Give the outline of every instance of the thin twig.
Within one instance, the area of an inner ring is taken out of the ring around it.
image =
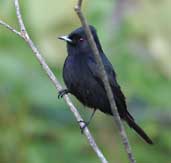
[[[19,32],[12,27],[6,23],[4,21],[0,20],[0,25],[4,26],[5,27],[16,34],[21,37],[21,36],[20,32]]]
[[[41,65],[43,69],[46,73],[54,85],[57,91],[57,92],[63,89],[61,85],[51,70],[47,64],[39,51],[29,36],[24,24],[20,10],[19,2],[18,0],[14,0],[15,10],[16,8],[16,13],[18,21],[20,28],[20,32],[19,32],[15,29],[6,23],[0,20],[0,24],[16,34],[25,40],[25,41],[31,49],[33,52],[35,56]],[[87,127],[86,127],[84,131],[84,133],[87,138],[89,143],[95,152],[102,163],[108,163],[106,159],[101,151],[97,145],[95,141]],[[74,115],[76,119],[78,122],[83,121],[83,120],[76,108],[73,104],[70,99],[66,94],[64,97],[64,98],[71,111]],[[80,127],[84,127],[84,123],[79,123]]]
[[[22,16],[21,15],[19,1],[18,0],[14,0],[15,10],[16,8],[16,13],[18,21],[20,28],[21,32],[26,31],[24,23],[22,19]]]
[[[94,56],[97,64],[98,65],[101,77],[101,81],[102,80],[108,97],[110,104],[114,119],[116,123],[120,133],[122,140],[123,143],[129,159],[130,163],[134,163],[136,162],[132,153],[131,147],[128,140],[125,130],[123,125],[116,107],[115,101],[113,95],[106,72],[98,50],[96,46],[96,44],[91,33],[89,26],[86,19],[83,14],[81,10],[83,0],[78,0],[76,7],[75,5],[75,10],[81,22],[83,27],[84,27],[88,40],[93,51]]]

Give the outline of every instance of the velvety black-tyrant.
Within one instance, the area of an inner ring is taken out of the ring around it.
[[[84,105],[94,109],[93,113],[90,119],[92,118],[94,114],[96,109],[98,109],[104,113],[112,115],[112,112],[110,106],[103,83],[100,77],[99,69],[97,65],[91,48],[88,42],[87,37],[83,28],[84,27],[80,27],[72,32],[67,36],[58,37],[67,42],[67,47],[68,55],[65,61],[63,69],[63,76],[67,89],[60,92],[59,96],[63,97],[62,96],[67,93],[71,93]],[[146,133],[136,124],[134,119],[130,113],[128,112],[125,97],[121,90],[121,89],[116,79],[116,75],[111,63],[109,61],[105,55],[102,48],[95,29],[93,26],[90,26],[91,31],[98,49],[107,74],[119,114],[122,120],[126,121],[128,125],[132,128],[149,144],[153,144],[152,140],[148,137]]]

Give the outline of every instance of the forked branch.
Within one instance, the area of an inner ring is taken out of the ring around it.
[[[25,27],[25,25],[23,21],[22,16],[20,9],[19,1],[18,0],[14,0],[14,3],[17,17],[19,26],[20,27],[20,31],[18,31],[6,23],[4,21],[0,20],[0,25],[4,26],[5,27],[9,30],[13,32],[19,36],[25,41],[32,51],[38,61],[42,67],[42,68],[48,76],[51,81],[54,85],[56,89],[56,90],[58,94],[58,91],[62,90],[62,86],[61,85],[49,67],[42,56],[42,55],[33,42],[28,33]],[[89,143],[102,163],[107,163],[107,161],[103,154],[97,145],[95,141],[87,127],[84,129],[84,133],[87,138]],[[69,107],[71,111],[74,115],[75,117],[78,122],[83,121],[83,120],[76,108],[71,101],[67,95],[64,96],[65,101]],[[79,123],[80,127],[84,127],[84,123]]]

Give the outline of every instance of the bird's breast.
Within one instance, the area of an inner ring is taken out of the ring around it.
[[[81,87],[85,87],[87,84],[87,79],[90,74],[88,67],[86,63],[86,60],[83,58],[77,58],[72,56],[68,56],[68,57],[65,62],[63,70],[63,75],[65,83],[67,86],[68,87],[73,87],[71,86],[75,85],[73,86],[78,88]]]
[[[73,95],[74,95],[85,105],[90,107],[99,108],[100,106],[104,106],[106,101],[106,95],[104,90],[94,77],[91,72],[87,64],[87,61],[85,60],[77,60],[71,57],[72,58],[67,58],[64,65],[63,74],[64,80],[67,87]]]

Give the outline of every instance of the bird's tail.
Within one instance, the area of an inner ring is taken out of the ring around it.
[[[128,113],[126,117],[124,118],[125,120],[131,128],[133,128],[141,138],[142,138],[149,144],[153,144],[152,140],[148,137],[146,133],[136,124],[132,116],[127,112]]]

